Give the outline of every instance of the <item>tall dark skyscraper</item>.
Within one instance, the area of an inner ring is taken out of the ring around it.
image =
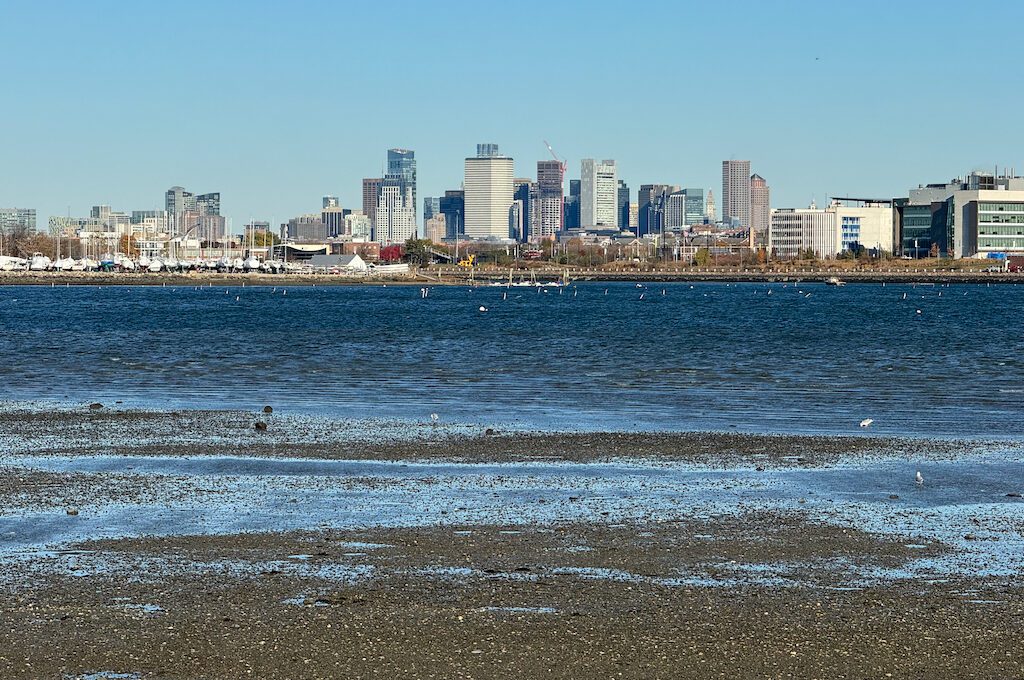
[[[513,179],[513,207],[518,206],[518,224],[510,224],[510,236],[515,232],[513,237],[522,242],[530,238],[532,227],[531,215],[532,203],[531,195],[534,191],[535,185],[528,178]]]
[[[581,225],[581,208],[580,204],[581,184],[581,180],[570,180],[569,195],[565,200],[563,224],[565,230],[574,229],[579,229]]]
[[[680,190],[679,186],[655,184],[646,184],[641,186],[638,192],[638,237],[661,231],[663,213],[667,196]]]
[[[629,209],[630,197],[628,185],[623,180],[618,180],[617,193],[617,225],[619,229],[627,229],[629,225]]]
[[[445,216],[446,228],[446,238],[451,239],[464,236],[465,205],[464,196],[464,191],[460,190],[447,190],[444,196],[439,199],[439,212]]]

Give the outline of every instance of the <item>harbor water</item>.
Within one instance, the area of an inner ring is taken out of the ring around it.
[[[256,408],[268,403],[283,411],[343,417],[424,420],[435,414],[444,422],[565,430],[732,430],[744,432],[862,433],[861,420],[872,419],[870,434],[1000,438],[1016,437],[1024,421],[1023,288],[1012,286],[851,285],[839,288],[816,284],[610,284],[593,282],[563,288],[370,286],[308,287],[0,287],[0,389],[4,401],[76,403],[98,401],[143,408]]]

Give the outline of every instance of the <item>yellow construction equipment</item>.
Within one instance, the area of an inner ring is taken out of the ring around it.
[[[467,269],[473,268],[475,266],[476,256],[475,254],[471,254],[462,259],[457,262],[457,266]]]

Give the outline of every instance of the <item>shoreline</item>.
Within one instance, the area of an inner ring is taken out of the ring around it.
[[[3,678],[160,677],[494,677],[924,677],[944,679],[1021,676],[1024,609],[1024,505],[1020,456],[1012,442],[950,441],[865,436],[491,431],[479,426],[301,417],[258,411],[138,411],[84,406],[50,409],[0,403],[0,578],[5,583],[0,615],[9,629],[0,655]],[[924,470],[925,485],[914,485],[914,469]]]
[[[243,286],[368,286],[389,285],[412,286],[474,286],[500,284],[508,280],[508,270],[466,272],[428,271],[402,276],[350,276],[334,274],[271,274],[190,272],[184,273],[28,272],[0,272],[0,286],[220,286],[224,287]],[[568,270],[571,283],[589,282],[596,283],[785,283],[789,282],[822,283],[833,277],[838,277],[846,284],[996,284],[1003,285],[1024,283],[1024,272],[1002,273],[959,271],[929,271],[925,272],[879,271],[803,270],[766,272],[721,269],[709,271],[646,271],[604,272],[592,270]],[[520,270],[514,275],[520,278],[530,277],[533,271],[541,281],[555,281],[562,277],[563,269]]]
[[[725,469],[742,466],[794,467],[845,464],[897,455],[935,461],[999,452],[1016,452],[1024,447],[1018,440],[978,437],[919,437],[869,433],[826,433],[742,432],[721,430],[595,431],[529,429],[469,423],[433,423],[416,420],[341,418],[234,409],[147,409],[63,404],[31,405],[0,402],[0,461],[16,456],[92,455],[154,457],[242,457],[268,459],[486,464],[551,463],[585,464],[621,461],[712,466]]]

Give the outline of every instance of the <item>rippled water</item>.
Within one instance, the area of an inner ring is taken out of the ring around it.
[[[738,429],[743,431],[858,432],[861,419],[874,419],[870,432],[933,436],[1017,436],[1024,414],[1023,287],[855,285],[837,289],[817,284],[656,284],[640,289],[631,284],[590,284],[559,290],[436,287],[423,300],[418,287],[239,288],[147,287],[0,288],[0,389],[7,400],[114,401],[144,407],[254,407],[269,403],[283,410],[348,416],[423,419],[436,412],[444,420],[574,429]]]

